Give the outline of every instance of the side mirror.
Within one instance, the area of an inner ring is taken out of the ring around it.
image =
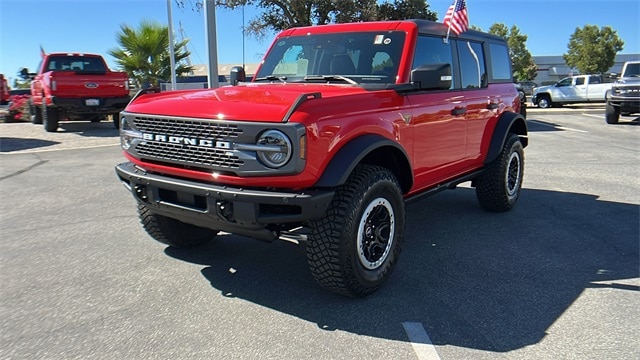
[[[245,71],[243,67],[241,66],[235,66],[231,68],[229,81],[231,85],[237,85],[239,81],[240,82],[244,82],[246,78]]]
[[[411,71],[410,80],[419,90],[432,90],[437,89],[446,90],[451,88],[452,80],[452,72],[451,65],[447,63],[438,63],[434,64],[427,64],[419,66]]]

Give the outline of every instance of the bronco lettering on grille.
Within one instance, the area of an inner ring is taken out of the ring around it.
[[[215,141],[207,139],[194,138],[188,137],[178,136],[174,136],[159,134],[143,133],[143,139],[145,140],[168,143],[186,145],[200,146],[202,147],[215,148],[230,149],[231,147],[230,142],[220,141]]]

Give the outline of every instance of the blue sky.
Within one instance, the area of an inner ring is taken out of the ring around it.
[[[168,24],[166,0],[0,0],[0,72],[13,79],[20,68],[27,67],[33,72],[40,59],[38,48],[42,45],[46,52],[81,52],[102,54],[113,68],[114,60],[106,54],[108,50],[117,46],[115,38],[121,24],[137,27],[141,20],[155,20],[163,24]],[[566,52],[568,40],[576,28],[586,25],[612,26],[625,43],[623,54],[640,54],[640,0],[467,0],[470,23],[486,30],[494,23],[501,22],[510,27],[515,24],[528,37],[527,46],[532,55],[560,55]],[[242,9],[231,10],[217,8],[217,19],[218,63],[223,64],[243,64]],[[176,39],[181,38],[178,28],[181,21],[186,38],[190,38],[189,47],[192,63],[207,63],[207,52],[204,31],[204,13],[191,10],[190,6],[184,9],[178,8],[172,0],[173,21]],[[244,63],[258,63],[270,44],[271,36],[261,40],[246,36],[245,40]],[[436,11],[440,22],[452,0],[427,0],[431,10]],[[260,11],[246,6],[244,15],[246,22],[255,17]]]

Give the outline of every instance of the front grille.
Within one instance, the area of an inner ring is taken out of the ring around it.
[[[138,155],[151,160],[204,168],[231,169],[239,169],[245,162],[236,156],[232,150],[189,144],[160,141],[146,140],[138,143],[135,148]],[[226,123],[215,121],[161,117],[135,116],[132,122],[135,129],[146,134],[163,135],[168,137],[196,139],[208,141],[228,141],[232,139],[236,139],[243,134],[243,130],[236,124]]]
[[[188,120],[184,119],[147,117],[136,116],[133,120],[134,127],[139,130],[146,133],[161,134],[167,134],[173,136],[193,137],[219,140],[224,139],[236,138],[244,132],[237,125],[211,121]]]
[[[227,155],[227,151],[213,148],[205,148],[188,145],[152,142],[140,142],[136,147],[136,149],[139,155],[146,157],[168,161],[200,165],[208,167],[213,166],[232,169],[237,169],[245,163],[241,160],[236,156]]]
[[[124,112],[120,113],[123,120],[121,131],[124,141],[129,141],[126,150],[132,157],[148,163],[209,173],[221,174],[229,176],[253,177],[298,174],[304,169],[305,160],[293,155],[300,151],[295,147],[290,161],[283,167],[276,169],[267,166],[258,159],[258,152],[262,150],[256,143],[261,134],[270,129],[280,130],[290,139],[294,147],[305,134],[306,129],[303,124],[290,123],[286,124],[267,122],[189,118],[174,116],[161,116]]]

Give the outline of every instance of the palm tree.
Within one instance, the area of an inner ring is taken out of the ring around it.
[[[120,32],[115,36],[120,47],[111,49],[107,52],[115,58],[117,63],[121,70],[125,71],[143,87],[158,85],[159,81],[169,81],[171,74],[168,27],[151,21],[142,21],[137,30],[125,24],[121,25]],[[181,61],[185,59],[191,54],[186,49],[187,39],[174,44],[176,71],[176,75],[186,74],[194,69],[187,65]]]

